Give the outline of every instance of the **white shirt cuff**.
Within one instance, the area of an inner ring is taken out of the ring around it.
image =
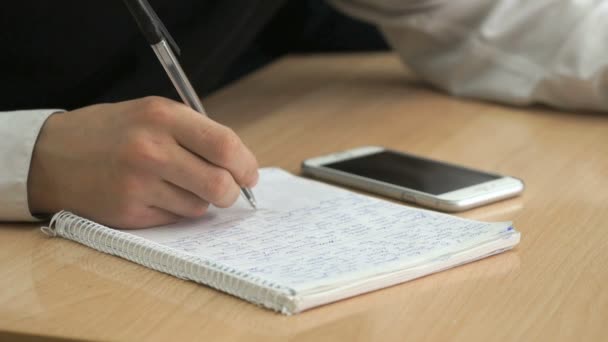
[[[29,210],[27,184],[31,160],[34,147],[41,128],[49,116],[54,113],[64,111],[56,109],[45,109],[43,110],[27,110],[4,112],[0,112],[0,221],[38,221],[37,217],[33,217]]]

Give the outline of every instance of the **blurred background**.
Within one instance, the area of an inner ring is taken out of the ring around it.
[[[374,26],[342,14],[322,0],[301,0],[297,1],[288,1],[277,13],[257,38],[229,69],[218,87],[224,86],[254,70],[288,53],[352,52],[388,50],[388,46],[382,36]]]

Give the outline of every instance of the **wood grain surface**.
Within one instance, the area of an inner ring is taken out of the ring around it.
[[[105,255],[69,241],[44,237],[36,224],[0,224],[0,324],[1,336],[43,336],[73,339],[131,341],[241,340],[254,341],[446,341],[608,341],[608,115],[572,112],[560,112],[541,107],[518,108],[454,98],[421,84],[390,54],[290,56],[203,100],[213,118],[233,128],[256,154],[261,166],[279,166],[297,174],[303,159],[362,145],[379,145],[522,178],[527,187],[523,196],[462,213],[464,217],[490,221],[513,220],[523,239],[515,250],[441,273],[287,317],[260,308],[206,287],[174,278],[112,256]]]

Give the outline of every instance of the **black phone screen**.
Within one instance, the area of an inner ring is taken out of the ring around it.
[[[384,151],[378,153],[355,158],[323,165],[325,167],[388,183],[434,195],[438,195],[500,178],[501,176],[482,172],[461,167],[402,154],[390,151]]]

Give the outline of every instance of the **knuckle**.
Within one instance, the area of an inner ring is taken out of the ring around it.
[[[154,143],[151,139],[146,138],[143,134],[132,136],[124,147],[122,152],[123,161],[127,164],[137,168],[159,168],[165,166],[168,161],[168,156],[163,151],[158,144]]]
[[[145,187],[141,180],[137,177],[133,175],[123,175],[116,183],[118,187],[117,191],[119,195],[119,207],[124,207],[129,205],[132,203],[139,193],[141,193]]]
[[[208,178],[207,190],[207,194],[211,203],[217,204],[221,204],[224,197],[229,192],[233,182],[232,176],[226,171],[220,171]]]
[[[203,215],[207,212],[209,204],[206,202],[200,201],[197,203],[193,203],[189,211],[189,216],[194,218],[195,217],[199,217]]]
[[[158,96],[148,96],[141,99],[140,98],[140,103],[143,109],[144,108],[150,110],[156,108],[163,108],[166,104],[168,100],[162,97]]]
[[[133,202],[124,202],[120,204],[115,212],[116,218],[120,225],[124,228],[132,228],[138,226],[140,219],[142,215],[142,208]]]
[[[166,125],[172,124],[174,116],[170,100],[160,97],[154,96],[151,96],[141,99],[139,110],[134,113],[135,121],[141,124]]]
[[[216,146],[217,150],[217,157],[220,164],[224,165],[230,162],[238,152],[241,144],[239,137],[229,128],[225,128],[225,130],[221,135]]]

